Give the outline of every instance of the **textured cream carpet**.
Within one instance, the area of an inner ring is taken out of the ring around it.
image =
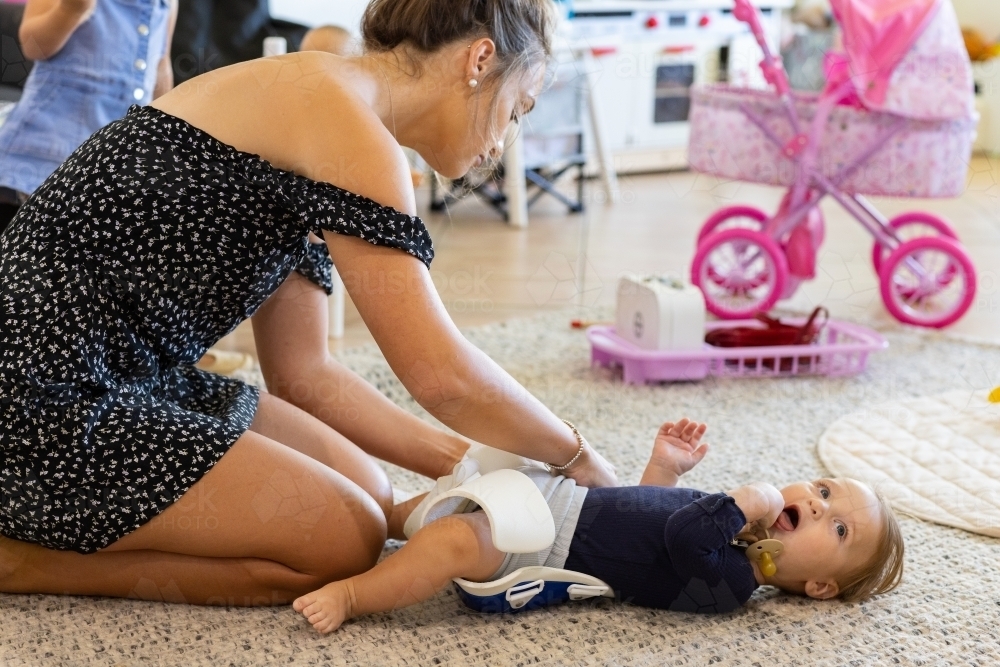
[[[465,609],[450,589],[424,605],[353,621],[331,636],[320,637],[291,609],[206,608],[126,600],[0,595],[0,665],[249,665],[253,664],[414,665],[517,665],[540,664],[585,665],[1000,665],[1000,540],[904,518],[908,551],[905,584],[894,593],[862,604],[810,601],[762,588],[744,609],[727,616],[707,617],[634,608],[607,601],[577,603],[550,610],[510,616],[480,616]],[[880,402],[954,389],[988,388],[1000,382],[1000,349],[894,327],[884,330],[892,348],[873,357],[865,375],[849,379],[735,380],[643,387],[625,386],[608,371],[591,369],[585,336],[568,329],[569,314],[559,313],[467,331],[469,337],[561,416],[571,420],[618,466],[623,483],[637,483],[659,422],[685,415],[709,422],[712,451],[686,481],[691,486],[714,492],[759,478],[780,485],[825,474],[815,452],[819,435],[837,418]],[[368,346],[343,353],[340,357],[400,404],[418,411],[374,349]],[[428,483],[397,469],[389,474],[402,490],[419,491]]]

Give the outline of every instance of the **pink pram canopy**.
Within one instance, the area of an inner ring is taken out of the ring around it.
[[[931,120],[968,118],[974,115],[974,95],[971,68],[954,10],[949,0],[830,0],[835,16],[842,29],[844,46],[851,76],[858,96],[865,107],[913,118]]]

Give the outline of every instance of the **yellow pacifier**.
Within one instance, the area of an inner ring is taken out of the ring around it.
[[[777,568],[773,558],[783,552],[783,544],[779,540],[767,538],[756,542],[748,546],[745,552],[750,559],[758,563],[761,573],[768,578],[776,574]]]
[[[987,399],[992,403],[1000,403],[1000,385],[992,390]]]

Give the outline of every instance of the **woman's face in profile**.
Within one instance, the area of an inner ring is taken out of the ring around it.
[[[490,161],[500,158],[511,123],[531,110],[544,81],[544,67],[538,67],[534,71],[512,76],[500,84],[488,86],[469,95],[469,90],[456,90],[443,112],[438,144],[431,156],[423,156],[437,172],[448,178],[459,178]]]

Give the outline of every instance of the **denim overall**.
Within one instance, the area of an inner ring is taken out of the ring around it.
[[[0,186],[30,194],[81,144],[93,133],[105,125],[124,116],[131,104],[149,104],[156,81],[158,64],[165,51],[169,13],[168,0],[98,0],[93,15],[77,28],[61,50],[49,60],[37,61],[26,82],[23,95],[0,129]]]

